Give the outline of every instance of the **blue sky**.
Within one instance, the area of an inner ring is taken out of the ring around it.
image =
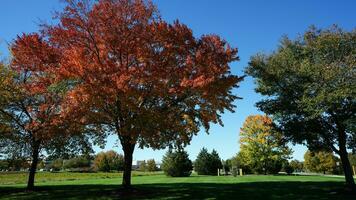
[[[268,53],[276,48],[282,35],[286,35],[293,38],[304,32],[312,24],[322,28],[335,24],[349,31],[356,26],[356,1],[320,0],[304,0],[300,1],[284,0],[247,0],[243,1],[231,0],[154,0],[163,18],[170,22],[176,19],[190,27],[196,36],[213,33],[219,35],[239,50],[240,61],[231,64],[232,72],[239,75],[243,75],[243,69],[247,64],[250,56],[258,52]],[[213,125],[208,136],[203,130],[192,141],[186,149],[190,155],[190,159],[195,159],[200,149],[204,147],[217,150],[223,159],[230,158],[239,151],[238,138],[239,130],[244,120],[248,115],[261,113],[254,106],[262,97],[254,92],[254,84],[252,78],[246,78],[239,88],[233,92],[244,99],[234,102],[237,106],[235,113],[227,113],[223,114],[224,127]],[[52,22],[52,11],[60,10],[64,5],[57,0],[1,0],[0,13],[0,58],[8,57],[8,44],[15,38],[17,34],[33,32],[38,30],[38,25],[41,21]],[[135,149],[134,160],[148,159],[153,158],[159,162],[166,150],[155,151],[148,149]],[[293,157],[302,161],[306,148],[299,145],[293,147]],[[116,136],[110,136],[106,148],[122,152],[121,147],[117,145]],[[102,150],[95,147],[96,152]]]

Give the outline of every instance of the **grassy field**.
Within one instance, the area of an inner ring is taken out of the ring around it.
[[[121,173],[51,173],[41,172],[36,175],[36,183],[38,191],[34,192],[24,192],[27,175],[24,173],[0,173],[0,199],[98,199],[265,199],[356,199],[356,196],[347,195],[341,193],[344,183],[344,179],[340,177],[306,176],[259,176],[251,175],[240,177],[222,176],[218,177],[210,176],[200,176],[194,175],[190,177],[182,178],[171,178],[159,173],[134,173],[132,180],[134,187],[132,192],[128,194],[120,187],[121,177]]]

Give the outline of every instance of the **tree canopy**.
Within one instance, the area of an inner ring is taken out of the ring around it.
[[[268,97],[256,104],[265,113],[272,115],[284,136],[297,143],[305,143],[312,149],[321,149],[332,150],[340,156],[345,174],[346,181],[349,187],[354,187],[354,182],[347,154],[347,148],[351,149],[355,146],[356,94],[355,64],[356,60],[356,30],[345,31],[335,26],[330,28],[322,30],[312,27],[301,36],[293,40],[286,37],[283,38],[278,48],[272,54],[258,54],[252,57],[246,70],[247,74],[255,78],[257,86],[256,91]]]
[[[289,158],[292,152],[288,146],[286,141],[281,133],[274,129],[274,124],[271,118],[265,115],[255,115],[247,117],[240,131],[240,156],[243,156],[246,163],[254,172],[267,174],[268,173],[277,173],[281,168],[284,161]]]

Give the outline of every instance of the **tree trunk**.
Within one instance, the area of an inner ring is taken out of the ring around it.
[[[348,190],[350,190],[354,192],[356,191],[356,188],[355,183],[353,177],[351,166],[348,156],[348,153],[346,147],[346,132],[345,128],[342,123],[338,120],[338,118],[334,116],[334,120],[336,124],[336,126],[338,130],[337,132],[338,136],[338,144],[339,148],[338,153],[340,157],[342,164],[345,176],[346,185]]]
[[[133,144],[130,137],[123,136],[125,137],[121,137],[121,142],[124,153],[124,168],[122,184],[124,188],[128,189],[131,188],[131,177],[132,165],[133,155],[135,144],[134,142]]]
[[[33,142],[32,153],[32,162],[30,167],[28,181],[27,186],[27,190],[34,190],[34,182],[36,170],[38,162],[39,153],[39,149],[40,143],[39,141],[35,141]]]
[[[348,156],[345,145],[344,147],[340,147],[340,153],[339,153],[343,168],[344,171],[346,184],[348,189],[350,189],[354,191],[356,191],[356,188],[352,173],[352,169],[349,161]]]

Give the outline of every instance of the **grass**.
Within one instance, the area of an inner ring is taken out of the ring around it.
[[[12,173],[0,174],[0,199],[242,199],[321,199],[356,199],[356,196],[347,195],[341,192],[344,185],[344,179],[340,177],[308,176],[261,176],[251,175],[240,177],[222,176],[218,177],[214,176],[200,176],[194,175],[190,177],[178,178],[167,177],[160,173],[134,173],[132,179],[134,187],[131,193],[127,193],[120,187],[121,179],[121,173],[43,173],[36,174],[36,181],[37,191],[33,192],[24,192],[27,174],[23,173]]]

